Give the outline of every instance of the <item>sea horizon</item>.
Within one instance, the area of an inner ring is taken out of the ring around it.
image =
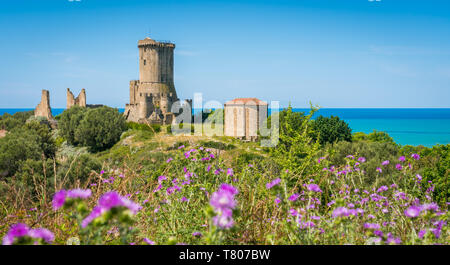
[[[395,142],[401,145],[410,145],[417,146],[422,145],[427,147],[431,147],[438,144],[450,144],[450,108],[320,108],[312,119],[320,115],[327,116],[336,116],[348,123],[353,133],[358,132],[370,133],[374,131],[382,131],[387,133],[393,138]],[[18,112],[34,110],[34,108],[0,108],[0,115],[6,113],[13,114]],[[53,108],[51,113],[55,116],[61,114],[66,108]],[[292,108],[296,112],[303,112],[308,113],[310,108]],[[117,108],[120,112],[124,112],[124,108]],[[194,109],[193,113],[197,113],[199,109]]]

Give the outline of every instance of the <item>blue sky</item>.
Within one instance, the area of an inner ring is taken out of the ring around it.
[[[79,2],[64,0],[5,0],[0,2],[0,108],[31,108],[39,104],[41,89],[50,90],[52,108],[64,108],[66,103],[66,88],[70,87],[75,94],[86,87],[88,104],[102,104],[123,108],[129,99],[129,80],[138,79],[138,56],[137,41],[149,36],[157,40],[170,40],[176,43],[175,56],[175,85],[180,98],[192,98],[194,92],[202,92],[205,100],[217,100],[223,102],[236,97],[257,97],[264,100],[279,100],[284,107],[290,102],[296,107],[307,107],[310,101],[323,107],[450,107],[450,1],[424,0],[382,0],[378,2],[366,0],[232,1],[199,1],[83,0]]]

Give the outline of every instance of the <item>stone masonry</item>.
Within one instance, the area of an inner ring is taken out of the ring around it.
[[[84,88],[83,88],[78,96],[78,97],[75,98],[73,94],[70,90],[71,89],[67,88],[67,101],[66,108],[69,109],[73,106],[76,105],[82,107],[86,107],[86,93]]]
[[[252,141],[256,140],[258,136],[258,131],[263,123],[267,118],[268,104],[256,98],[238,98],[224,103],[224,135]]]
[[[37,106],[34,112],[34,116],[37,117],[44,117],[48,119],[46,120],[52,120],[53,118],[50,105],[49,91],[47,90],[42,90],[42,94],[41,101]]]
[[[134,80],[130,81],[130,103],[126,105],[124,114],[127,120],[135,122],[144,123],[148,122],[154,124],[170,124],[174,121],[175,115],[171,112],[172,104],[179,100],[175,89],[173,75],[174,77],[174,54],[175,44],[168,42],[159,42],[149,38],[138,41],[139,55],[139,80]]]

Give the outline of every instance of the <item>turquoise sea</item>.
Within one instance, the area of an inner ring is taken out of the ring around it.
[[[386,132],[393,137],[396,142],[402,145],[422,145],[430,147],[436,144],[450,144],[450,108],[441,109],[435,108],[413,108],[415,109],[395,108],[390,109],[384,108],[363,108],[365,109],[357,108],[325,108],[319,110],[314,117],[319,115],[328,116],[337,116],[346,121],[352,129],[352,132],[362,132],[369,133],[374,130]],[[0,115],[7,113],[14,114],[15,112],[31,110],[33,109],[0,109]],[[57,115],[63,112],[65,109],[52,109],[53,115]],[[309,109],[293,109],[299,112],[309,112]],[[119,109],[122,113],[125,109]]]

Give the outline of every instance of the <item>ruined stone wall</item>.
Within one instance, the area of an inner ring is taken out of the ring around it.
[[[67,88],[67,99],[66,108],[69,109],[73,106],[76,105],[82,107],[86,107],[86,93],[84,88],[83,88],[78,96],[78,97],[75,98],[73,94],[70,90],[71,89]]]
[[[49,120],[53,119],[53,117],[51,111],[50,103],[49,92],[48,90],[42,90],[41,102],[38,104],[34,112],[34,116],[37,117],[44,117],[48,119]]]
[[[139,120],[139,115],[138,117],[139,111],[139,105],[137,104],[126,104],[124,113],[126,120],[133,122],[138,122]]]

